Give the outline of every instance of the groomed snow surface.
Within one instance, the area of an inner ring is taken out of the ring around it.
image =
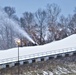
[[[54,42],[39,46],[40,45],[36,46],[24,47],[19,47],[19,60],[23,60],[28,59],[40,57],[44,56],[57,54],[62,53],[74,51],[76,50],[76,34],[74,34],[70,36],[59,41],[54,41]],[[0,50],[0,64],[8,63],[17,61],[18,59],[18,48],[11,48],[13,49],[4,50]]]

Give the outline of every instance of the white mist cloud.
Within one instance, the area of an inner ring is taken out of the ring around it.
[[[8,17],[8,15],[4,12],[2,8],[0,8],[0,25],[4,26],[5,25],[9,26],[7,27],[12,27],[12,31],[13,30],[18,34],[22,34],[20,35],[26,38],[33,43],[35,43],[31,37],[30,39],[30,36],[22,29],[18,23]]]

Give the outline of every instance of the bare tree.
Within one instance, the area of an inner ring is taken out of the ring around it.
[[[29,35],[33,40],[35,40],[34,36],[35,37],[34,33],[35,35],[35,22],[33,13],[29,12],[25,12],[24,14],[23,12],[23,17],[20,18],[21,26]],[[26,43],[30,43],[29,42],[27,39],[26,42]],[[29,44],[27,44],[27,45],[28,45]]]
[[[49,38],[48,37],[49,41],[51,41],[55,40],[55,36],[57,29],[56,31],[57,27],[57,22],[59,14],[61,10],[58,5],[54,4],[47,4],[47,21],[48,29],[50,33]]]
[[[15,46],[14,44],[14,40],[15,34],[13,30],[12,31],[12,26],[11,24],[9,28],[7,21],[6,23],[5,20],[3,24],[5,28],[4,31],[5,29],[4,33],[5,31],[5,36],[7,36],[3,39],[6,39],[6,48],[5,49],[11,48]],[[2,9],[6,12],[4,13],[7,13],[9,19],[17,20],[15,18],[14,12],[15,14],[15,9],[12,7],[7,6]]]
[[[69,28],[71,29],[72,34],[76,33],[76,13],[72,18],[72,19],[69,24]]]
[[[7,7],[4,7],[4,10],[8,15],[10,18],[15,12],[15,8],[9,6],[5,6]]]
[[[44,42],[45,33],[46,27],[46,21],[45,23],[46,18],[46,14],[45,10],[38,9],[36,13],[35,14],[37,26],[37,32],[39,40],[39,44],[43,44]]]

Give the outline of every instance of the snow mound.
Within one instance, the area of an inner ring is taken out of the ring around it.
[[[70,36],[58,41],[55,41],[51,43],[45,45],[47,48],[49,47],[53,50],[62,49],[67,48],[76,47],[76,34],[74,34]],[[48,46],[48,47],[47,47],[47,46]]]
[[[36,46],[26,47],[21,47],[19,48],[19,52],[20,60],[23,60],[33,58],[44,56],[56,54],[63,53],[67,52],[74,51],[76,50],[76,34],[74,34],[70,36],[59,41],[56,41],[48,44],[42,45],[38,46],[40,45]],[[11,48],[13,49],[4,50],[0,50],[0,64],[4,62],[1,60],[5,60],[4,63],[17,61],[18,59],[18,48]],[[9,61],[6,60],[7,58],[8,60]]]

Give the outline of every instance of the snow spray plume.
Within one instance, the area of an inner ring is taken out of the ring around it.
[[[7,26],[13,28],[11,29],[17,33],[17,34],[21,34],[22,36],[26,38],[33,43],[35,43],[25,31],[21,28],[17,22],[12,19],[9,18],[7,14],[8,13],[4,13],[6,12],[1,8],[0,9],[0,25],[4,26],[7,25]]]

